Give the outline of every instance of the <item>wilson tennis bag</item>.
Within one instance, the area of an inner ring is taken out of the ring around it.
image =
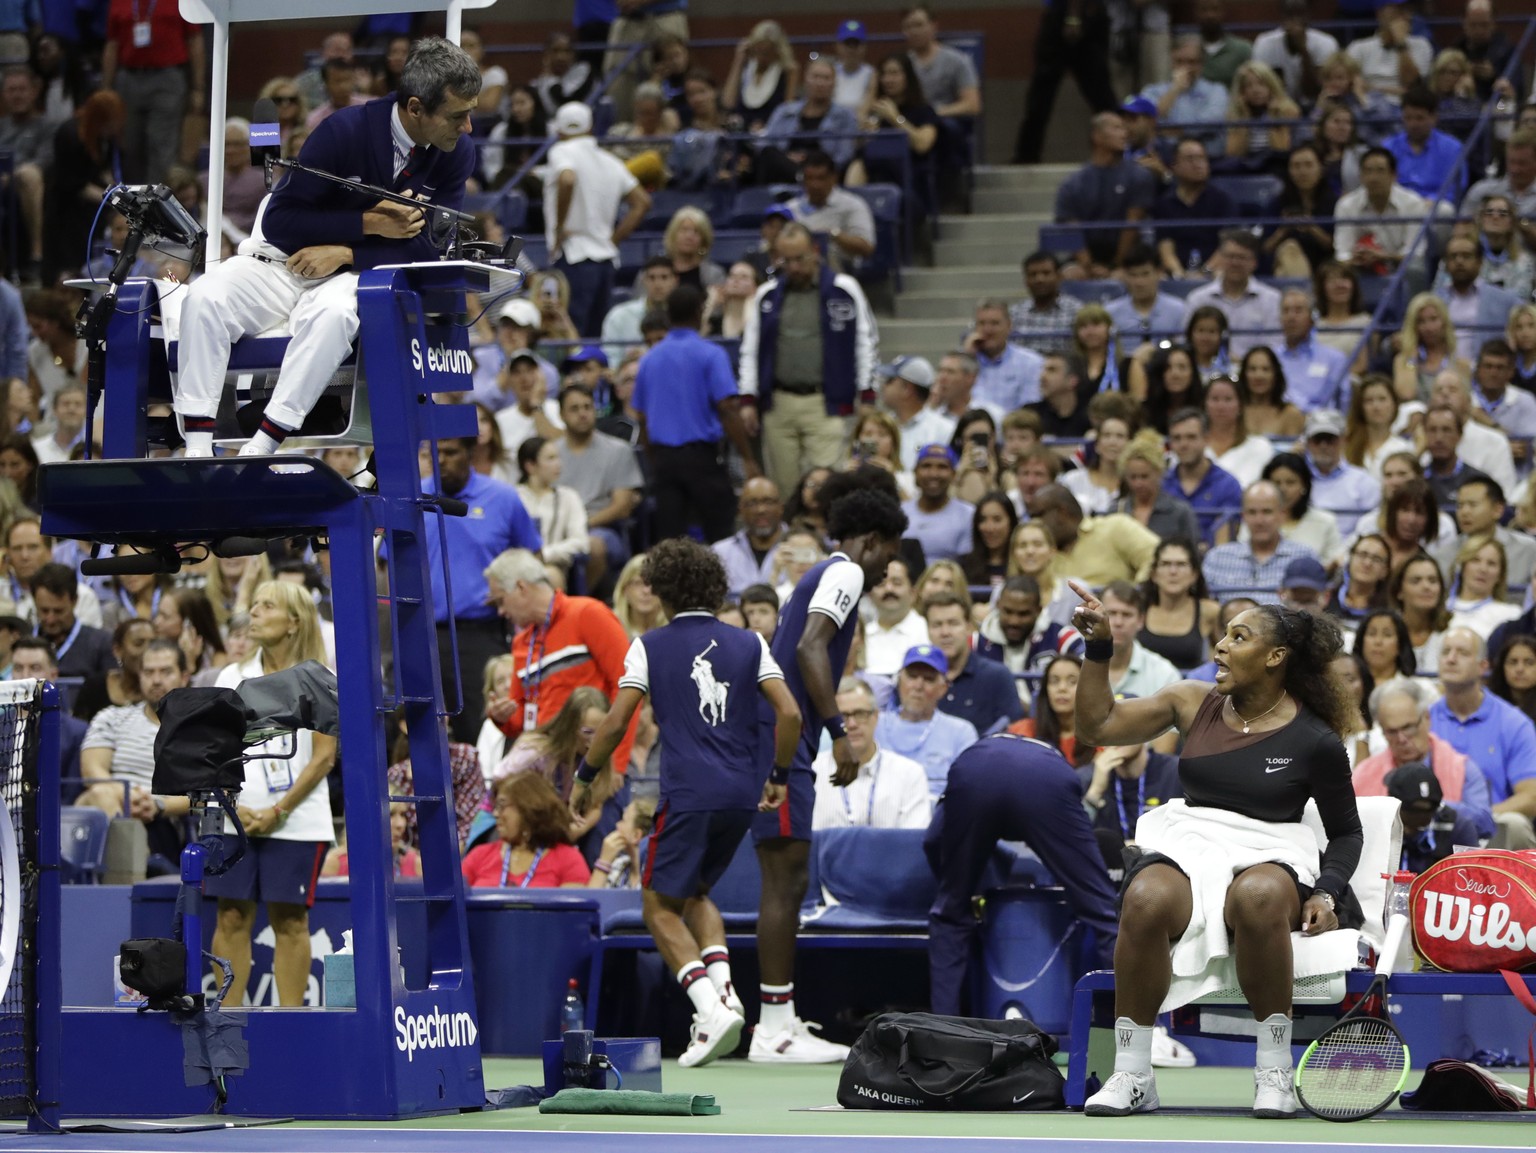
[[[1536,851],[1483,850],[1455,853],[1429,867],[1414,880],[1410,890],[1410,909],[1414,948],[1432,967],[1451,972],[1519,971],[1536,965]]]
[[[918,1013],[887,1013],[871,1022],[851,1049],[840,1078],[836,1100],[845,1108],[953,1111],[1036,1111],[1064,1109],[1064,1077],[1050,1060],[1057,1048],[1055,1040],[1028,1020],[987,1020]]]

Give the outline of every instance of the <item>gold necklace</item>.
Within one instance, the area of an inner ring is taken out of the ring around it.
[[[1283,691],[1271,707],[1251,720],[1245,720],[1237,709],[1235,703],[1231,697],[1227,697],[1227,702],[1231,707],[1235,717],[1242,722],[1242,733],[1246,735],[1250,734],[1252,723],[1256,723],[1274,711],[1287,695]]]

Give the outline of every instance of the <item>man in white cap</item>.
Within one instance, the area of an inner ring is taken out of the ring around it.
[[[533,352],[544,372],[548,394],[552,395],[559,390],[560,377],[558,368],[534,350],[542,333],[542,319],[538,306],[524,297],[516,297],[501,303],[494,315],[496,343],[474,349],[476,363],[472,399],[495,413],[518,403],[504,371],[512,355],[520,351]]]
[[[569,314],[581,337],[599,335],[613,285],[619,244],[642,222],[652,200],[620,160],[599,148],[592,134],[592,115],[589,106],[573,102],[560,106],[552,123],[559,140],[548,152],[544,191],[547,242],[552,265],[563,273],[570,285]],[[614,224],[621,202],[629,207],[624,219]]]
[[[1304,430],[1306,456],[1312,472],[1311,506],[1335,513],[1341,536],[1348,537],[1354,530],[1356,522],[1375,510],[1381,503],[1380,483],[1366,470],[1343,459],[1341,438],[1345,430],[1345,418],[1335,409],[1319,409],[1308,415]]]
[[[900,460],[903,470],[910,471],[915,468],[918,452],[923,445],[948,442],[954,432],[955,422],[928,406],[928,398],[935,379],[934,369],[928,359],[918,356],[903,356],[879,368],[883,379],[881,400],[897,421],[901,434]],[[861,447],[855,444],[855,453]]]

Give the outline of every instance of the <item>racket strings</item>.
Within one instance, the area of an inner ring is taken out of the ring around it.
[[[1364,1017],[1342,1022],[1319,1039],[1298,1070],[1296,1084],[1304,1104],[1317,1115],[1348,1115],[1377,1108],[1399,1091],[1408,1070],[1408,1056],[1402,1038],[1389,1023],[1375,1018]]]

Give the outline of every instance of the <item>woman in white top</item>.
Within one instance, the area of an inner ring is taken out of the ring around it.
[[[1390,379],[1380,374],[1369,374],[1361,380],[1353,393],[1347,417],[1343,448],[1345,458],[1352,464],[1365,469],[1377,480],[1381,481],[1383,461],[1394,453],[1414,451],[1411,442],[1393,434],[1392,430],[1397,421],[1400,403]]]
[[[476,742],[476,750],[483,777],[488,786],[493,782],[495,769],[510,750],[511,742],[502,729],[487,717],[483,723]],[[509,652],[491,658],[483,668],[483,700],[488,703],[507,698],[510,689],[514,660]]]
[[[1132,431],[1129,422],[1121,416],[1107,416],[1098,424],[1091,464],[1064,474],[1060,481],[1078,500],[1085,514],[1097,516],[1113,512],[1121,494],[1120,461]]]
[[[789,41],[781,26],[773,20],[765,20],[755,25],[747,37],[739,43],[723,89],[724,105],[740,114],[748,131],[759,132],[778,105],[797,98],[800,69]]]
[[[1395,574],[1389,587],[1389,601],[1401,616],[1406,625],[1415,656],[1416,676],[1433,677],[1438,674],[1438,659],[1443,636],[1451,621],[1451,615],[1447,606],[1447,592],[1439,564],[1425,552],[1407,560]]]
[[[588,526],[584,503],[576,490],[558,483],[563,473],[558,441],[535,436],[527,439],[518,447],[517,460],[523,479],[515,488],[528,512],[538,525],[543,543],[542,556],[554,588],[564,588],[574,557],[587,555],[588,547]]]
[[[250,840],[245,856],[230,872],[205,880],[205,892],[218,898],[218,918],[213,940],[213,953],[229,959],[234,972],[233,1005],[243,1002],[251,966],[252,932],[258,900],[264,902],[275,936],[273,971],[279,1005],[302,1006],[311,966],[308,908],[315,880],[333,838],[329,791],[323,785],[336,760],[336,738],[304,729],[247,751],[238,813]],[[248,660],[224,667],[216,683],[232,689],[244,680],[282,671],[308,660],[323,662],[325,655],[316,605],[302,584],[270,580],[257,588],[252,597],[250,636],[258,648]]]
[[[870,103],[874,100],[876,73],[874,67],[866,60],[866,34],[862,23],[856,20],[846,20],[839,26],[836,50],[836,81],[833,103],[849,108],[861,122],[866,118]]]
[[[1457,555],[1452,584],[1453,594],[1448,604],[1452,614],[1450,627],[1465,627],[1477,633],[1486,643],[1496,626],[1520,616],[1520,606],[1509,601],[1507,583],[1507,554],[1501,543],[1492,537],[1478,542],[1475,537],[1463,546]]]
[[[1274,447],[1269,438],[1250,434],[1236,383],[1226,377],[1216,377],[1207,387],[1204,405],[1209,424],[1208,437],[1208,451],[1217,465],[1233,475],[1244,489],[1260,478],[1262,469],[1274,455]]]

